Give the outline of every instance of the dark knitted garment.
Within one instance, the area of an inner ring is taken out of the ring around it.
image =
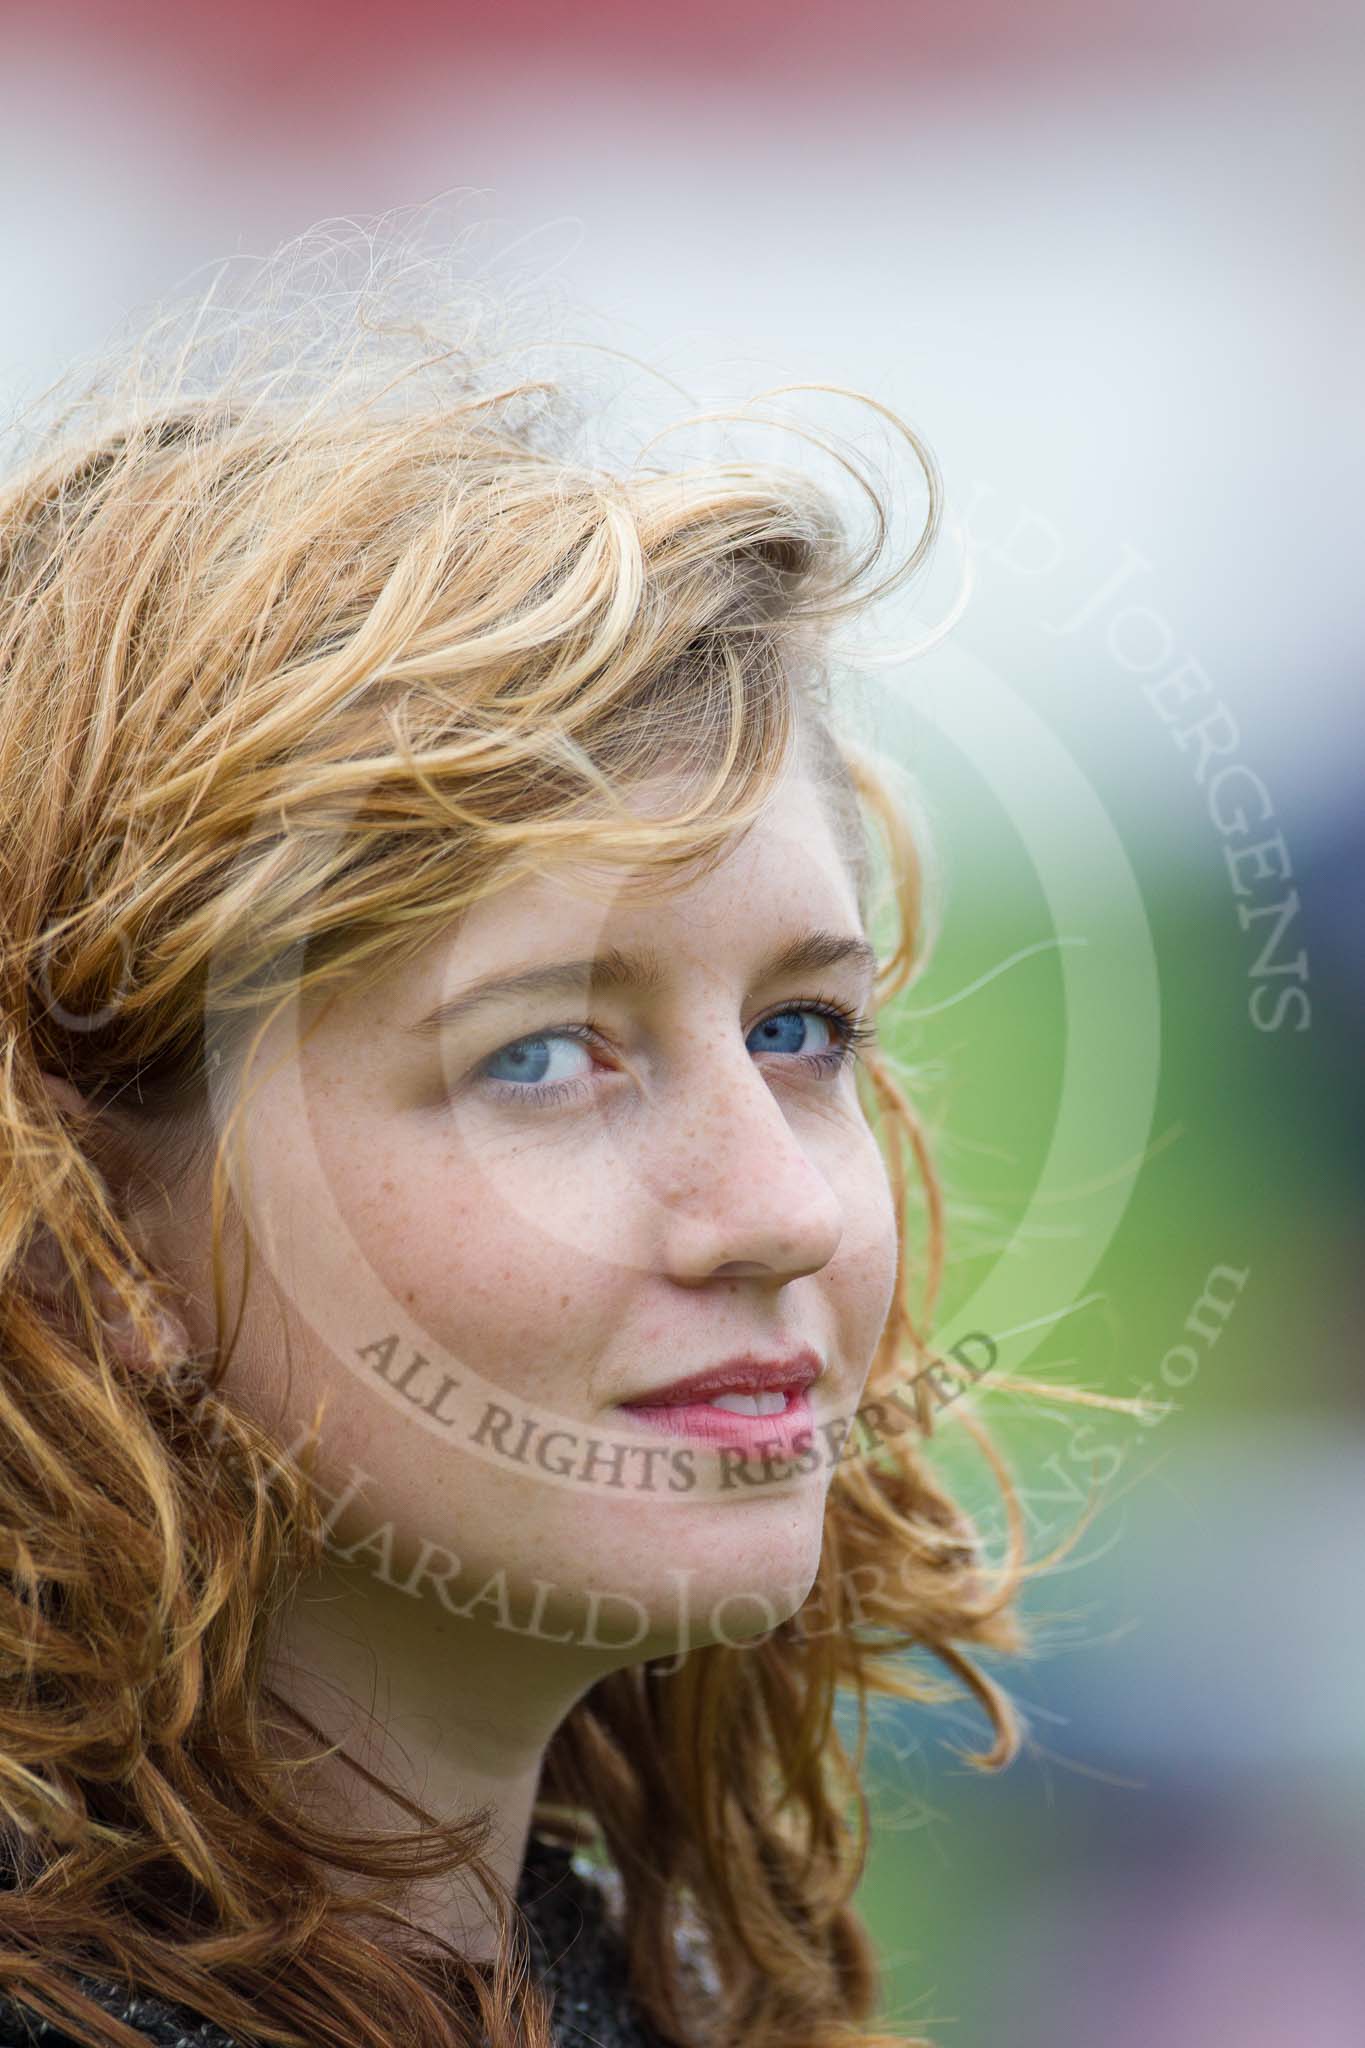
[[[625,1953],[619,1930],[620,1887],[615,1873],[591,1871],[571,1850],[531,1834],[516,1897],[530,1927],[533,1968],[553,1998],[555,2040],[565,2048],[665,2048],[661,2038],[630,2000],[626,1985]],[[150,1993],[133,1996],[104,1981],[81,1974],[80,1987],[109,2013],[114,2014],[161,2048],[250,2048],[207,2020],[200,2019]],[[33,2021],[0,1993],[0,2048],[71,2048],[70,2037],[54,2024]],[[715,1983],[701,1934],[692,1923],[679,1943],[685,1970],[704,1995]]]

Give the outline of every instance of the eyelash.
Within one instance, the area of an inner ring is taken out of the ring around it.
[[[860,1057],[862,1048],[877,1039],[876,1026],[862,1021],[858,1011],[834,998],[788,1003],[767,1018],[758,1019],[755,1026],[793,1012],[808,1011],[824,1017],[840,1027],[840,1042],[834,1049],[821,1053],[789,1056],[789,1060],[821,1075],[837,1073]],[[519,1084],[486,1078],[482,1084],[492,1092],[495,1100],[514,1100],[539,1110],[580,1096],[593,1085],[585,1080],[537,1084]],[[571,1038],[585,1044],[598,1043],[604,1034],[593,1019],[582,1024],[548,1028],[511,1041],[489,1056],[490,1061],[514,1047],[536,1039]]]

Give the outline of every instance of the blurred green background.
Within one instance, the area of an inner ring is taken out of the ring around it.
[[[1010,684],[1036,705],[1059,695],[1074,708],[1050,723],[1124,844],[1150,929],[1159,1002],[1160,1065],[1145,1156],[1108,1158],[1132,1193],[1115,1229],[1085,1184],[1040,1209],[1030,1203],[1048,1154],[1066,1062],[1082,1062],[1101,1171],[1116,1101],[1135,1079],[1121,1047],[1085,1043],[1094,1019],[1067,998],[1057,946],[1058,922],[1011,816],[1015,790],[989,786],[929,712],[960,675],[934,652],[878,691],[880,741],[922,789],[943,874],[942,923],[930,968],[892,1010],[888,1034],[932,1132],[951,1210],[942,1322],[955,1329],[991,1271],[1009,1272],[1022,1302],[1067,1246],[1094,1251],[1093,1271],[1019,1369],[1033,1378],[1170,1403],[1151,1424],[1000,1390],[962,1395],[1010,1459],[1035,1559],[1077,1525],[1095,1460],[1100,1508],[1070,1554],[1023,1593],[1031,1656],[979,1660],[1009,1690],[1026,1724],[1022,1752],[1001,1775],[973,1771],[952,1752],[986,1745],[978,1710],[883,1703],[874,1714],[871,1857],[859,1895],[885,1959],[888,2019],[945,2043],[1343,2042],[1358,2037],[1365,1984],[1365,1653],[1358,1586],[1365,1554],[1359,1325],[1362,1188],[1359,1151],[1362,862],[1357,810],[1278,813],[1240,843],[1283,831],[1294,873],[1242,901],[1299,903],[1260,980],[1307,990],[1276,1031],[1258,1029],[1248,1008],[1265,934],[1244,930],[1206,791],[1131,677],[1096,645],[1043,662],[1036,629],[1047,598],[990,578],[960,630],[974,659],[1016,667]],[[1005,1540],[993,1477],[947,1406],[930,1454],[1001,1557]],[[1097,895],[1081,930],[1087,958],[1113,935],[1108,903]],[[1275,758],[1258,760],[1250,723],[1240,753],[1273,792]],[[1090,694],[1066,696],[1060,661],[1083,663]],[[1217,1305],[1184,1328],[1215,1268]],[[1017,787],[1028,790],[1035,763],[1019,758]],[[1077,868],[1091,856],[1077,824]]]

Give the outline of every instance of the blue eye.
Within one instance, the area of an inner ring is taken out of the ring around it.
[[[584,1035],[568,1027],[518,1040],[494,1053],[479,1071],[492,1079],[517,1083],[516,1093],[534,1092],[544,1081],[547,1070],[554,1065],[552,1049],[558,1041],[567,1044],[584,1044]],[[507,1070],[503,1076],[496,1075],[492,1070],[501,1062]]]
[[[805,1070],[823,1074],[837,1073],[859,1055],[859,1048],[876,1037],[875,1027],[862,1022],[856,1011],[838,1001],[820,1001],[791,1005],[754,1025],[749,1037],[755,1051],[787,1053]],[[593,1086],[587,1077],[547,1079],[555,1064],[553,1048],[562,1043],[588,1048],[602,1040],[598,1026],[591,1023],[554,1028],[515,1040],[488,1057],[476,1071],[475,1079],[487,1083],[495,1098],[538,1108],[573,1099]],[[831,1047],[813,1052],[803,1050],[808,1018],[818,1018],[835,1040]]]

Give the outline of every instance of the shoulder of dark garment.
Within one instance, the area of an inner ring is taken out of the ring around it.
[[[572,2048],[665,2048],[662,2039],[633,2004],[628,1991],[625,1948],[620,1931],[621,1881],[615,1872],[594,1869],[567,1847],[531,1835],[516,1896],[530,1929],[533,1968],[552,1998],[556,2042]],[[78,1973],[78,1985],[101,2008],[144,2035],[157,2048],[255,2048],[248,2042],[152,1993],[134,1993],[101,1978]],[[76,2048],[61,2026],[35,2019],[0,1992],[0,2048]],[[699,1997],[711,1996],[716,1986],[708,1952],[695,1922],[690,1922],[679,1943],[685,1974]]]

